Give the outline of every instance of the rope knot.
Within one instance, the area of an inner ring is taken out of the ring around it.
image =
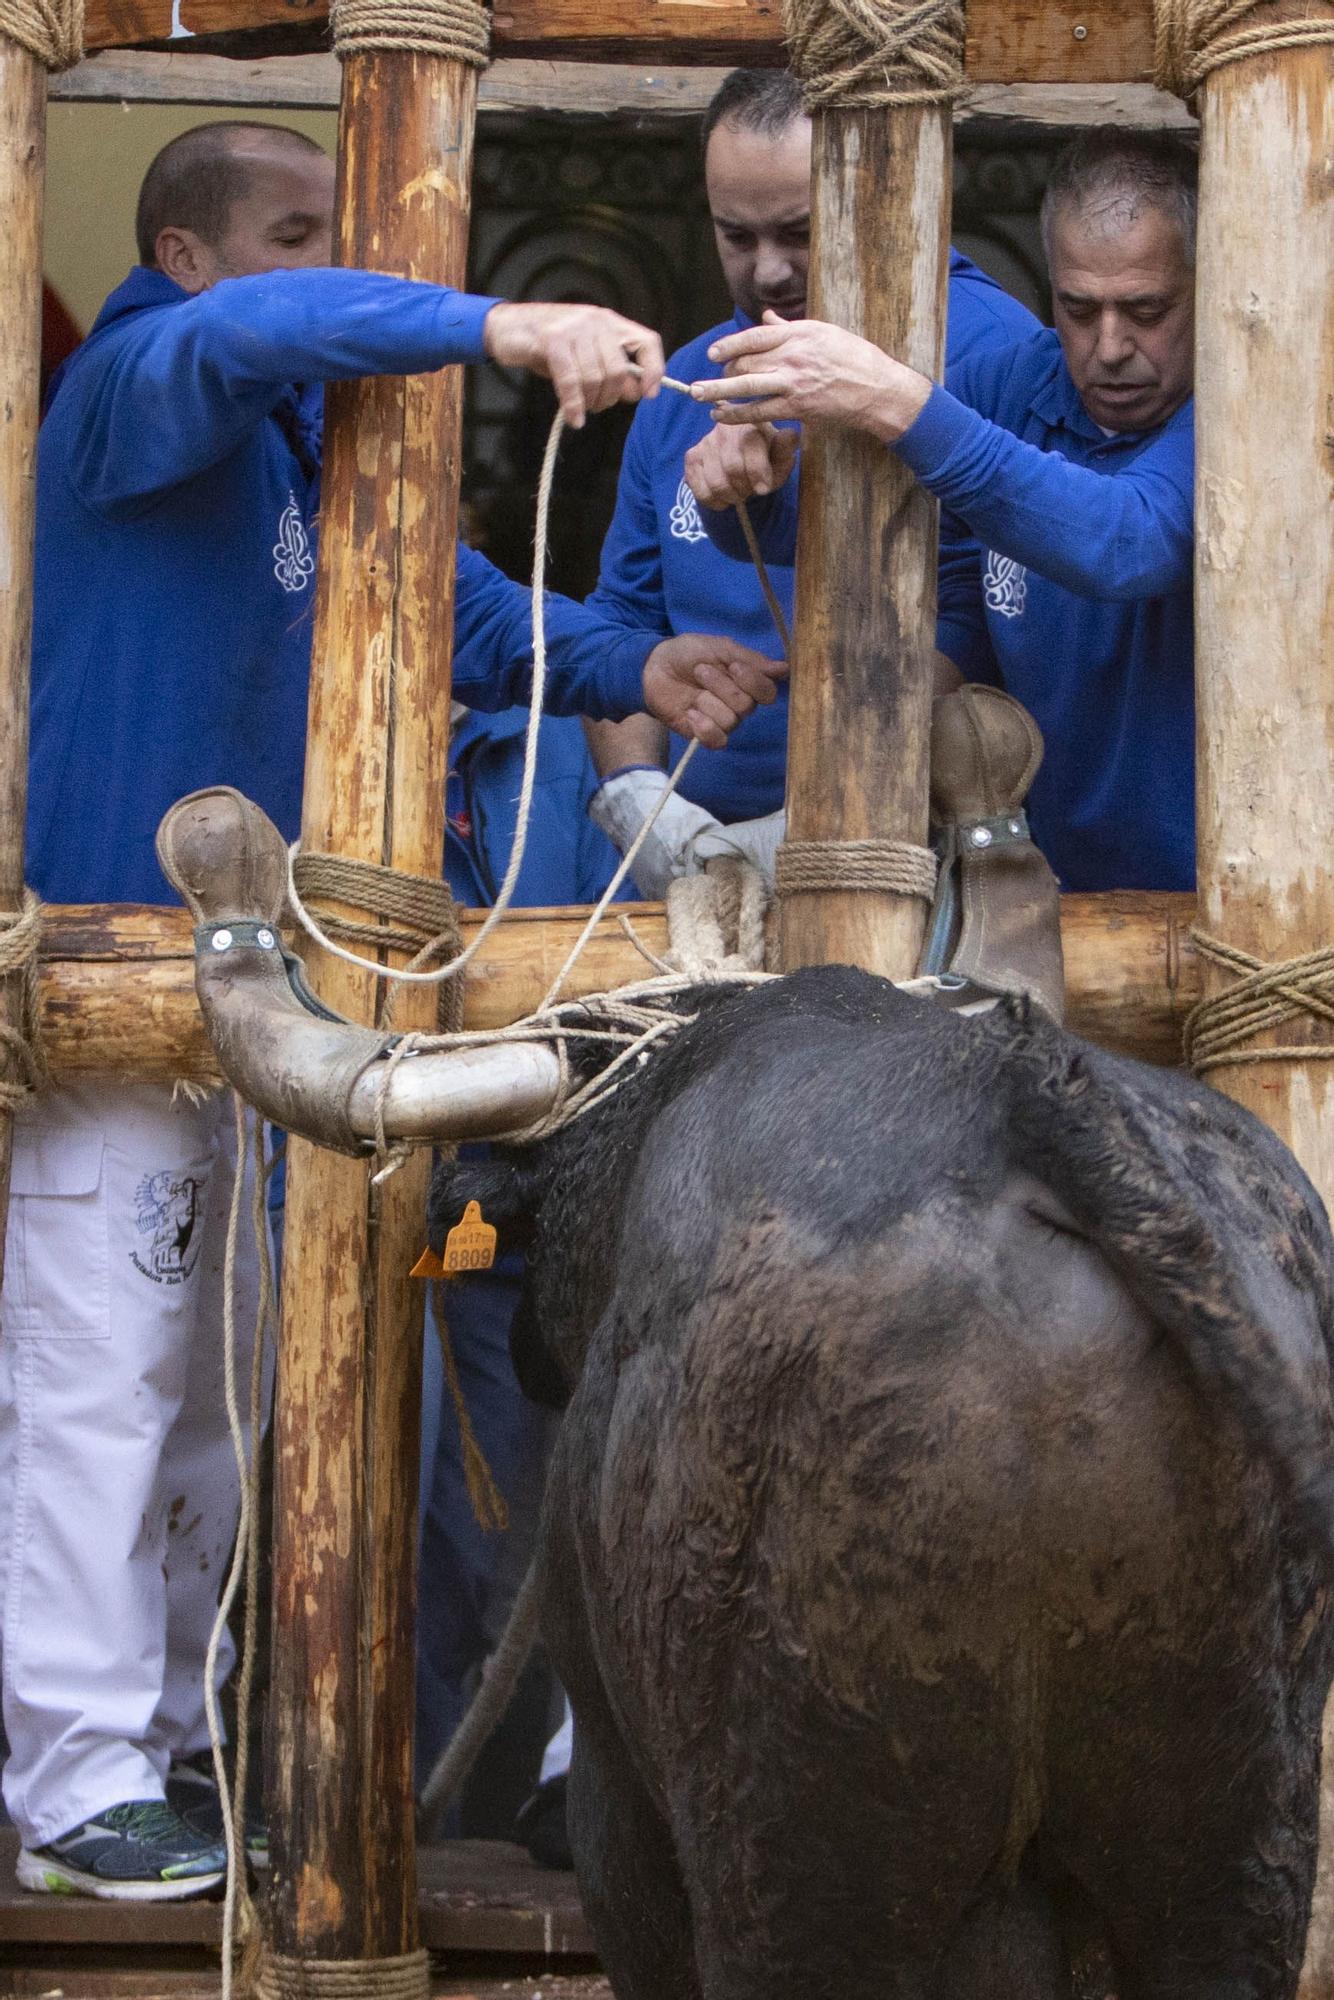
[[[4,0],[0,7],[0,34],[22,46],[50,72],[62,71],[76,65],[83,56],[84,17],[83,0]]]
[[[1334,44],[1334,18],[1246,23],[1267,0],[1155,0],[1155,82],[1159,88],[1186,99],[1193,97],[1207,76],[1226,64],[1285,48]]]
[[[1334,1060],[1334,1042],[1248,1047],[1256,1038],[1301,1015],[1334,1027],[1334,948],[1327,948],[1271,965],[1196,928],[1189,935],[1200,954],[1237,975],[1235,983],[1223,993],[1197,1003],[1182,1028],[1185,1061],[1198,1076],[1224,1066],[1244,1066],[1277,1061]]]
[[[934,898],[938,868],[936,857],[930,850],[910,843],[886,840],[834,841],[795,841],[789,838],[778,848],[775,886],[780,898],[804,892],[871,891],[916,897],[928,902]]]
[[[22,980],[20,1025],[16,1027],[0,1021],[0,1048],[8,1053],[10,1076],[0,1076],[0,1110],[12,1113],[47,1082],[48,1072],[41,1041],[39,973],[39,955],[42,933],[42,905],[34,892],[25,887],[21,911],[0,913],[0,977],[17,976]]]
[[[962,94],[965,15],[963,0],[784,0],[784,26],[792,72],[800,79],[808,107],[876,107],[950,104]]]

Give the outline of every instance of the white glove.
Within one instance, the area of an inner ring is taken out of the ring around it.
[[[694,874],[702,871],[708,861],[722,857],[740,858],[751,863],[760,873],[770,894],[774,891],[777,851],[785,836],[785,812],[780,810],[763,817],[724,825],[714,820],[691,836],[684,853],[685,872]]]
[[[671,880],[686,873],[686,848],[694,838],[711,830],[724,832],[713,816],[674,793],[667,800],[633,863],[631,875],[642,895],[651,900],[663,900]],[[589,802],[588,815],[624,855],[628,851],[642,826],[666,791],[669,779],[663,771],[647,767],[634,767],[615,774],[602,785]]]

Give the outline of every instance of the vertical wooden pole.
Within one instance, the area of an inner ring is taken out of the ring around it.
[[[42,214],[45,165],[46,70],[33,54],[0,36],[0,212],[5,218],[0,234],[0,911],[17,912],[22,905],[29,727],[29,677],[32,617],[35,474],[41,336]],[[0,1110],[0,1276],[3,1272],[5,1218],[9,1193],[12,1132],[11,1116]],[[22,974],[0,980],[0,1019],[16,1030],[23,1025]],[[0,1074],[17,1082],[19,1071],[12,1057],[0,1050]]]
[[[861,435],[815,431],[806,440],[802,473],[787,779],[788,834],[793,841],[891,839],[926,845],[931,669],[935,639],[936,504],[891,451]],[[951,183],[951,116],[935,107],[888,110],[835,109],[814,117],[809,312],[870,339],[924,373],[939,378],[943,354]],[[910,976],[916,969],[926,906],[885,892],[843,891],[785,895],[780,909],[784,968],[824,962],[851,962],[891,977]]]
[[[1334,273],[1334,50],[1327,47],[1278,50],[1216,69],[1203,90],[1198,300],[1196,585],[1200,919],[1204,930],[1271,963],[1328,945],[1334,932]],[[1209,1079],[1262,1117],[1291,1147],[1330,1206],[1334,1206],[1334,1060],[1215,1069]],[[1310,2000],[1334,1995],[1334,1768],[1327,1717],[1326,1792],[1317,1905],[1302,1992]],[[1334,1040],[1327,1026],[1305,1018],[1270,1039],[1326,1045]],[[1261,10],[1246,23],[1334,14],[1304,2]],[[1206,992],[1221,990],[1229,978],[1205,962]]]
[[[291,1146],[276,1424],[275,1616],[271,1738],[274,1866],[271,1946],[286,1958],[389,1958],[417,1947],[411,1729],[415,1662],[415,1515],[423,1296],[407,1274],[420,1248],[429,1157],[421,1154],[375,1191],[366,1165],[295,1143]],[[410,380],[371,379],[331,389],[328,406],[303,834],[306,847],[436,875],[442,866],[462,388],[461,369]],[[360,53],[345,64],[340,131],[337,255],[344,264],[463,285],[477,72],[429,55]],[[384,997],[372,977],[314,952],[306,959],[321,995],[354,1018],[373,1019]],[[402,988],[396,1003],[396,1026],[432,1026],[435,989]]]

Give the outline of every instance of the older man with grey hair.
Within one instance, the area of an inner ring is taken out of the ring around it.
[[[765,323],[716,342],[709,353],[727,377],[696,385],[696,397],[713,402],[721,430],[689,453],[685,470],[713,539],[741,560],[746,552],[724,507],[765,490],[764,476],[747,477],[722,426],[748,425],[753,459],[763,459],[764,423],[795,419],[862,429],[892,448],[943,503],[939,646],[971,679],[999,684],[1027,705],[1044,731],[1048,755],[1028,800],[1033,833],[1066,889],[1188,889],[1194,887],[1193,676],[1193,410],[1195,158],[1176,138],[1101,128],[1083,135],[1056,163],[1042,215],[1057,325],[1009,351],[972,356],[939,387],[859,337],[815,321]],[[767,556],[782,562],[795,546],[795,476],[753,508]]]

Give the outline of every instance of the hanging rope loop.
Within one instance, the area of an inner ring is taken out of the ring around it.
[[[1265,0],[1155,0],[1155,82],[1159,88],[1186,99],[1192,98],[1209,75],[1226,64],[1288,48],[1334,44],[1334,16],[1303,20],[1257,22],[1254,17]]]
[[[476,0],[335,0],[330,15],[334,51],[339,58],[376,51],[404,51],[452,59],[480,69],[489,62],[490,11]]]
[[[83,0],[2,0],[0,7],[0,35],[26,49],[49,71],[55,73],[74,67],[83,57],[84,15]]]
[[[1258,1037],[1302,1016],[1334,1028],[1334,949],[1327,948],[1271,965],[1196,928],[1189,935],[1200,954],[1236,975],[1235,983],[1221,994],[1198,1003],[1187,1018],[1183,1031],[1185,1061],[1198,1076],[1221,1067],[1249,1066],[1262,1063],[1334,1060],[1334,1037],[1329,1042],[1252,1046]]]
[[[951,104],[964,92],[965,9],[962,0],[784,0],[784,27],[791,70],[802,84],[807,107],[901,107]]]

